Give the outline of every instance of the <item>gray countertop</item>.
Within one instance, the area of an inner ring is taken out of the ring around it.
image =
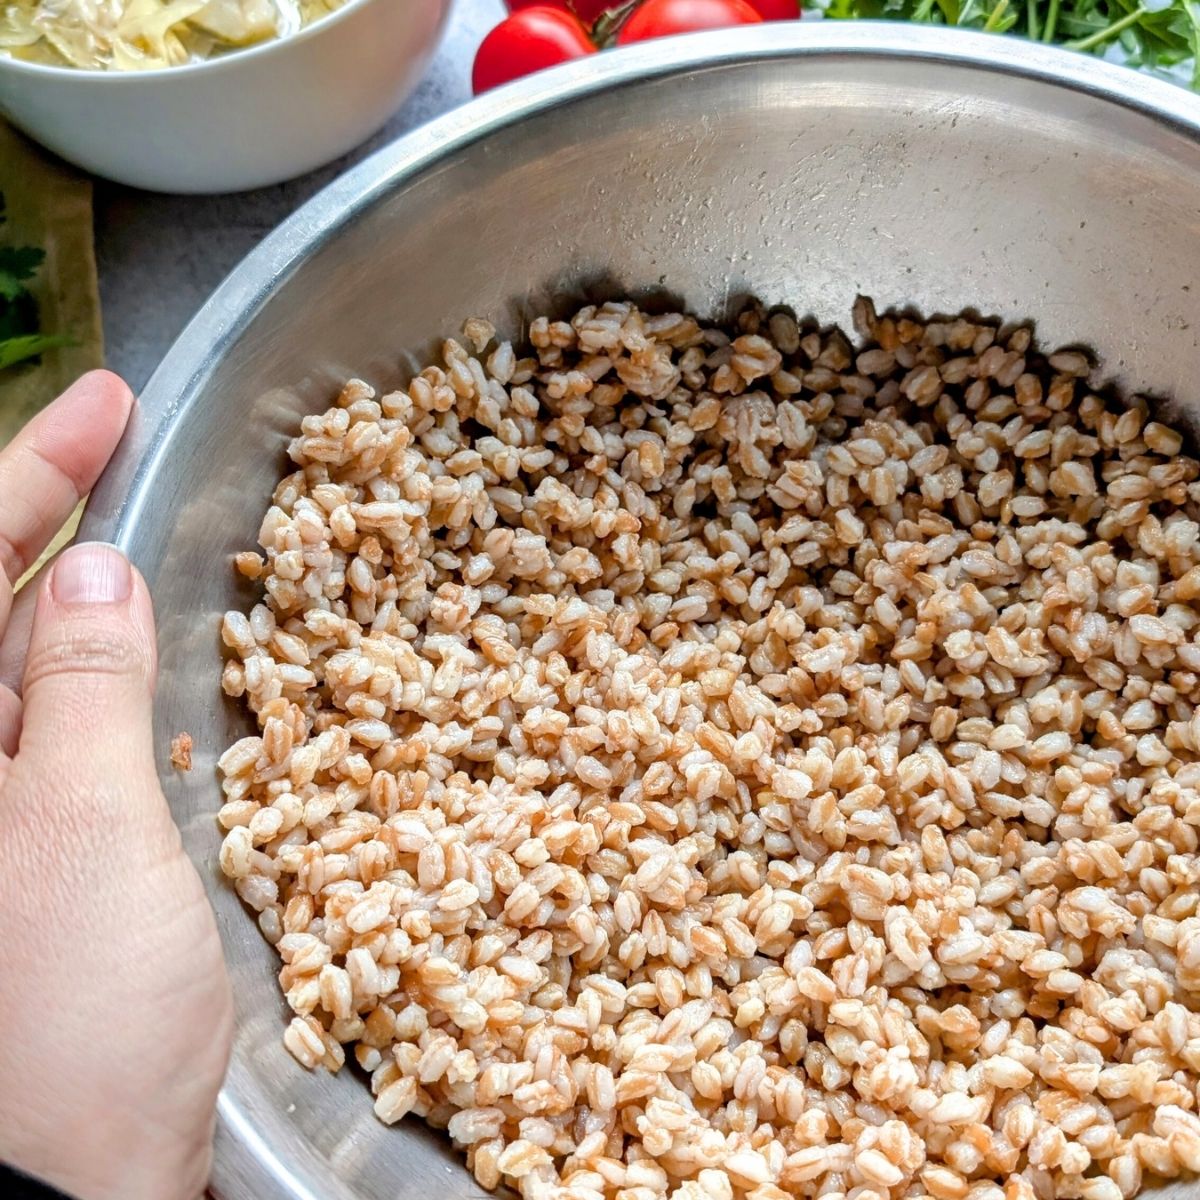
[[[501,0],[457,0],[438,51],[417,91],[373,139],[343,159],[301,179],[254,192],[212,197],[182,197],[151,194],[104,183],[96,184],[96,244],[108,365],[139,390],[182,328],[226,274],[278,223],[339,173],[375,149],[470,98],[470,65],[479,40],[504,15]]]

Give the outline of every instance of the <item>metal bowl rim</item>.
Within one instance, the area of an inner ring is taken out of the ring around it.
[[[723,68],[746,62],[785,59],[898,59],[965,68],[1052,85],[1142,114],[1200,143],[1200,98],[1181,88],[1083,55],[1018,39],[897,23],[820,21],[784,26],[774,24],[690,35],[595,55],[499,88],[398,139],[332,182],[283,222],[229,274],[181,333],[144,389],[134,422],[111,465],[93,493],[81,525],[80,539],[111,541],[136,557],[135,535],[141,513],[183,414],[202,396],[205,379],[233,345],[242,330],[294,270],[386,194],[489,135],[566,103],[650,79]],[[219,1153],[213,1176],[214,1195],[235,1199],[228,1186],[254,1178],[260,1200],[317,1200],[312,1190],[259,1135],[227,1086],[217,1112],[224,1153]],[[305,1162],[299,1172],[312,1178]]]
[[[1016,38],[891,22],[819,22],[775,23],[680,36],[593,55],[517,81],[482,96],[394,141],[333,181],[286,219],[227,276],[174,342],[141,394],[138,418],[92,496],[81,526],[81,536],[113,542],[126,551],[151,479],[183,411],[198,397],[203,379],[290,272],[388,192],[473,143],[555,107],[638,82],[690,71],[707,71],[755,60],[820,58],[903,59],[970,68],[1057,86],[1141,113],[1200,141],[1200,97],[1180,87],[1085,55]]]

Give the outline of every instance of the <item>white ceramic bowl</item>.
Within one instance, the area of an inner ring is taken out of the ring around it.
[[[100,176],[137,187],[167,192],[209,193],[245,190],[294,177],[336,158],[376,132],[415,86],[436,45],[452,0],[348,0],[343,8],[291,36],[194,64],[141,72],[90,71],[25,63],[0,54],[0,110],[13,124],[64,158]]]

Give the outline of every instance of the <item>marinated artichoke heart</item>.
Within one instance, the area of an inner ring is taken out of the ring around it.
[[[280,8],[273,0],[208,0],[194,18],[193,24],[218,39],[231,45],[243,45],[274,36],[278,33],[281,15]]]
[[[294,33],[304,25],[340,7],[346,0],[0,0],[0,52],[28,61],[90,69],[134,70],[158,68],[202,60],[222,52]]]

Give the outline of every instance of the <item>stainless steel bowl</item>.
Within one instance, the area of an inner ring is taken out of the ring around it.
[[[706,34],[602,55],[487,96],[386,149],[330,187],[265,241],[223,285],[174,347],[145,391],[135,427],[90,505],[83,534],[122,544],[145,572],[157,604],[163,660],[157,714],[163,784],[218,914],[234,983],[239,1026],[222,1105],[214,1190],[226,1200],[440,1200],[480,1194],[445,1143],[412,1120],[393,1130],[376,1123],[361,1079],[305,1074],[280,1047],[284,1019],[274,956],[217,873],[215,756],[243,729],[218,689],[218,615],[237,599],[229,555],[251,545],[298,414],[323,407],[347,372],[391,381],[469,315],[483,314],[517,334],[525,314],[590,296],[643,291],[710,314],[749,291],[827,322],[846,320],[856,292],[930,313],[971,307],[1006,318],[1035,317],[1044,340],[1097,346],[1106,370],[1130,387],[1200,405],[1200,98],[1094,61],[1011,40],[904,27],[819,23]],[[196,769],[184,777],[168,769],[166,744],[181,729],[196,736]]]

